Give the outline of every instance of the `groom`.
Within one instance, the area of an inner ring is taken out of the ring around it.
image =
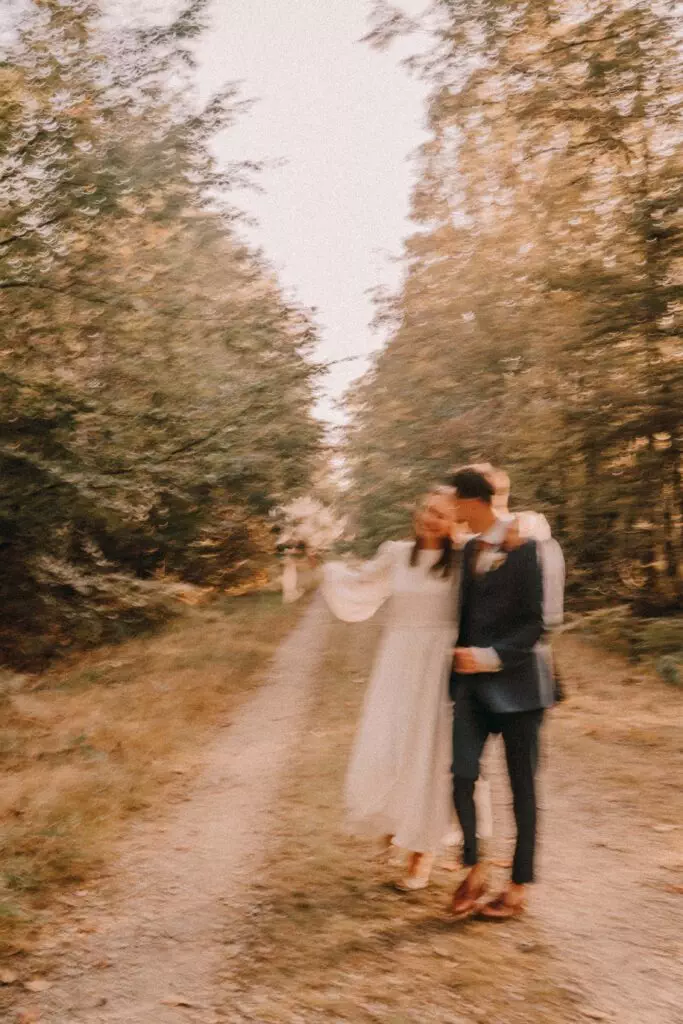
[[[507,549],[508,522],[498,517],[493,509],[494,485],[484,474],[470,467],[456,472],[451,480],[456,496],[458,518],[478,537],[468,543],[464,550],[460,624],[450,691],[454,702],[453,752],[454,802],[464,836],[464,862],[471,870],[454,895],[452,909],[458,920],[476,913],[484,919],[504,920],[521,915],[525,909],[525,886],[533,881],[537,818],[535,785],[539,748],[539,735],[545,709],[553,703],[553,684],[547,660],[535,648],[543,634],[543,583],[535,544],[532,540]],[[517,829],[517,839],[511,880],[507,888],[490,903],[482,903],[488,889],[486,866],[479,861],[474,793],[482,752],[489,734],[502,733]]]

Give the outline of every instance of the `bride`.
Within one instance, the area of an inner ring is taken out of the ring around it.
[[[440,487],[428,492],[415,516],[415,540],[384,543],[373,560],[356,570],[336,561],[324,565],[322,591],[332,612],[347,623],[367,620],[388,600],[387,619],[372,673],[346,779],[346,802],[350,826],[356,833],[383,839],[386,850],[392,844],[409,853],[407,877],[398,885],[405,890],[420,889],[428,884],[433,857],[453,825],[451,782],[452,738],[452,711],[448,689],[457,616],[461,554],[453,542],[455,505],[451,488]]]

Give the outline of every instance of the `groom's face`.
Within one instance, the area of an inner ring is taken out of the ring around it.
[[[481,501],[478,499],[457,497],[455,502],[456,506],[456,517],[458,522],[466,523],[468,527],[476,532],[476,527],[481,516]]]

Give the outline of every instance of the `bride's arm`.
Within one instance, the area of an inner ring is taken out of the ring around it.
[[[561,626],[564,620],[564,600],[566,569],[563,553],[559,543],[552,538],[539,545],[539,555],[543,576],[544,602],[544,623],[547,630],[551,631]]]
[[[519,534],[524,539],[531,539],[537,541],[537,549],[543,577],[543,603],[544,623],[546,630],[554,630],[562,624],[564,615],[565,563],[561,547],[553,537],[546,517],[540,513],[522,512],[517,515]]]
[[[343,562],[331,562],[323,564],[323,577],[321,590],[328,606],[335,616],[346,622],[365,621],[373,616],[390,595],[395,554],[394,542],[387,542],[382,545],[373,559],[353,569]]]

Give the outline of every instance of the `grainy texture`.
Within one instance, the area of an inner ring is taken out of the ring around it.
[[[72,956],[65,957],[43,1006],[41,1020],[62,1024],[74,1021],[171,1024],[179,1019],[183,1003],[208,1014],[215,997],[213,981],[221,960],[224,917],[222,901],[232,899],[259,869],[277,779],[291,751],[292,738],[300,734],[316,669],[326,638],[324,610],[317,603],[282,645],[270,669],[266,684],[207,748],[204,768],[191,797],[163,822],[147,822],[136,828],[118,866],[122,877],[115,904],[110,910],[105,901],[91,900],[88,913],[93,934]]]
[[[543,836],[540,884],[534,893],[528,918],[501,927],[480,922],[453,925],[445,908],[457,877],[439,868],[428,891],[404,897],[391,888],[395,870],[378,865],[367,846],[343,833],[339,790],[380,623],[350,627],[331,622],[317,600],[283,646],[267,683],[207,750],[205,771],[186,801],[160,822],[141,825],[128,842],[117,877],[107,892],[82,897],[88,909],[76,914],[49,991],[25,998],[44,1024],[119,1024],[197,1022],[444,1024],[565,1024],[597,1019],[628,1024],[681,1024],[680,872],[683,867],[676,767],[680,752],[680,698],[647,675],[635,677],[627,663],[568,637],[560,643],[570,690],[568,703],[553,713],[548,727],[543,785]],[[499,749],[491,757],[495,800],[496,856],[509,852],[510,820]]]

